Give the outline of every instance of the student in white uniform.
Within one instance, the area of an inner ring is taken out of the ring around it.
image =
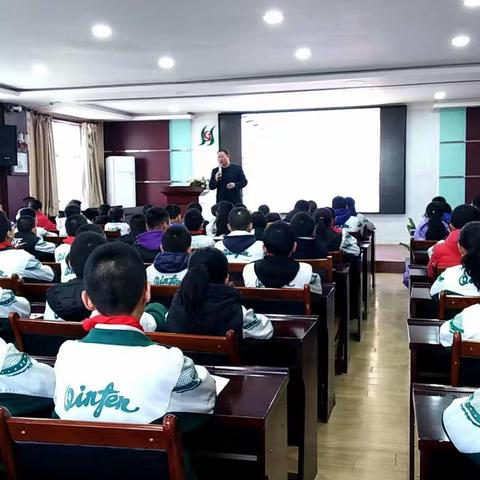
[[[180,289],[173,300],[167,316],[165,329],[170,332],[205,335],[224,336],[228,330],[234,330],[237,334],[237,338],[248,338],[267,339],[273,336],[273,326],[268,318],[242,306],[239,292],[229,285],[228,262],[224,254],[216,248],[197,249],[191,256],[189,263],[189,270],[182,282]]]
[[[285,222],[281,221],[276,221],[267,227],[264,234],[264,242],[266,257],[253,263],[247,264],[243,270],[243,276],[245,287],[290,288],[302,288],[306,285],[310,285],[311,291],[318,294],[322,294],[322,288],[320,276],[312,271],[312,267],[309,264],[295,261],[291,256],[294,252],[296,248],[295,235],[291,226]]]
[[[75,275],[73,271],[67,263],[67,257],[70,251],[72,243],[74,242],[78,229],[83,225],[87,224],[86,218],[80,214],[72,215],[67,218],[65,225],[67,236],[61,245],[58,246],[55,250],[55,262],[60,263],[61,269],[61,283],[67,282],[75,278]]]
[[[480,341],[480,304],[469,306],[451,320],[444,322],[440,328],[440,343],[446,347],[450,347],[453,342],[453,337],[455,333],[460,333],[462,337],[462,340],[469,340]]]
[[[56,221],[58,232],[59,230],[59,236],[63,237],[68,235],[66,231],[66,220],[70,217],[74,215],[81,215],[81,208],[78,204],[70,202],[65,208],[64,213],[65,216],[60,218],[57,217]]]
[[[13,246],[12,242],[14,235],[14,231],[10,222],[2,211],[0,214],[0,277],[11,277],[14,273],[28,281],[28,279],[36,280],[46,282],[51,282],[54,278],[54,271],[48,266],[42,265],[42,263],[32,255],[23,249],[18,249]]]
[[[161,240],[161,251],[155,258],[154,263],[147,268],[147,280],[152,285],[161,285],[176,286],[180,285],[187,272],[192,237],[186,228],[182,225],[177,224],[169,227],[165,232]]]
[[[462,228],[459,239],[459,247],[462,258],[462,264],[460,265],[448,268],[440,275],[432,286],[430,291],[431,297],[436,297],[439,293],[443,291],[458,295],[467,296],[480,296],[480,222],[469,222]]]
[[[129,224],[125,222],[124,210],[120,207],[115,207],[110,210],[109,214],[111,221],[106,224],[104,228],[106,232],[110,232],[119,231],[121,236],[130,234],[130,228]]]
[[[184,218],[184,224],[187,229],[190,233],[192,237],[191,248],[194,249],[212,247],[214,246],[215,242],[212,236],[206,235],[204,229],[204,219],[201,212],[196,209],[190,209],[185,213]]]
[[[146,337],[140,324],[140,318],[150,297],[150,289],[141,257],[133,247],[122,242],[110,242],[95,249],[86,263],[84,274],[85,290],[81,296],[88,310],[97,310],[100,314],[84,321],[83,325],[88,334],[82,340],[67,341],[60,347],[55,365],[56,383],[54,400],[56,413],[61,419],[72,420],[148,424],[159,420],[167,413],[186,412],[208,414],[213,413],[216,397],[215,381],[204,367],[197,366],[177,348],[167,348],[154,343]]]
[[[251,214],[246,208],[240,207],[236,207],[229,212],[228,219],[228,230],[231,232],[215,244],[215,247],[223,252],[226,256],[229,262],[234,263],[248,263],[264,258],[263,242],[257,240],[252,230],[253,227]]]
[[[26,298],[22,297],[17,297],[12,291],[8,289],[4,289],[0,287],[0,318],[8,318],[9,314],[12,312],[18,313],[22,317],[29,317],[31,312],[31,307],[29,302]]]
[[[36,228],[36,220],[34,217],[26,216],[21,216],[17,222],[17,232],[15,235],[15,246],[18,248],[22,248],[40,260],[52,260],[56,246],[55,244],[45,241],[42,237],[37,235]]]

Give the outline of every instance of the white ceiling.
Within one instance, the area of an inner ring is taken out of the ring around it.
[[[480,98],[480,9],[465,8],[462,0],[277,0],[209,0],[205,2],[152,0],[47,0],[2,0],[0,11],[0,100],[52,111],[63,111],[84,118],[131,118],[138,116],[165,114],[174,103],[181,112],[232,111],[348,106],[391,103],[432,102],[434,91],[445,90],[448,102],[474,101]],[[268,26],[261,20],[265,11],[273,7],[282,10],[286,20],[279,26]],[[102,42],[92,37],[90,28],[100,22],[112,26],[114,36]],[[449,40],[459,33],[470,34],[472,41],[466,49],[454,49]],[[303,62],[294,59],[293,52],[300,46],[310,46],[313,57]],[[176,61],[175,67],[168,71],[158,68],[157,59],[170,54]],[[45,63],[49,72],[44,77],[31,74],[33,63]]]

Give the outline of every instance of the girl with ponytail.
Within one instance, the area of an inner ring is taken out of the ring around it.
[[[222,336],[229,330],[234,330],[239,338],[256,338],[263,339],[270,338],[273,334],[273,328],[269,319],[263,315],[257,314],[241,305],[239,292],[234,288],[229,286],[228,261],[224,253],[215,248],[197,249],[190,257],[187,273],[183,279],[179,290],[174,298],[166,319],[166,331],[176,333]]]
[[[418,225],[414,233],[414,240],[436,240],[438,241],[443,240],[448,236],[449,230],[448,224],[442,219],[445,212],[446,206],[445,204],[438,202],[431,202],[427,207],[424,216]]]
[[[320,208],[315,211],[313,216],[316,224],[315,231],[315,235],[317,242],[327,249],[327,252],[339,251],[342,239],[342,235],[333,231],[332,229],[333,223],[333,219],[330,210],[327,208]]]

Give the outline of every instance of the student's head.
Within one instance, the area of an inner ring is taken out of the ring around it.
[[[172,223],[181,223],[182,219],[181,212],[181,210],[179,206],[175,204],[171,204],[166,206],[166,209],[169,215],[170,221]]]
[[[308,212],[311,214],[313,214],[318,207],[317,203],[315,201],[311,200],[309,202],[309,208]]]
[[[222,201],[217,204],[216,230],[216,235],[223,235],[228,234],[229,230],[228,229],[228,217],[230,212],[233,208],[233,203],[226,201]]]
[[[296,237],[299,238],[312,237],[315,227],[315,223],[313,219],[309,213],[305,212],[297,212],[293,217],[290,223],[292,229]]]
[[[147,205],[144,205],[142,209],[142,213],[145,215],[148,210],[154,206],[150,204],[145,204]]]
[[[14,235],[14,231],[11,223],[8,219],[4,211],[0,212],[0,242],[10,241],[13,237]]]
[[[472,205],[477,208],[480,209],[480,195],[475,197],[474,198],[472,202]]]
[[[332,206],[335,210],[347,208],[347,203],[345,198],[341,196],[337,196],[333,198],[332,202]]]
[[[345,199],[347,204],[347,208],[349,208],[354,216],[358,213],[356,211],[356,207],[355,200],[351,197],[346,197]]]
[[[199,210],[195,209],[187,210],[184,216],[184,224],[187,229],[191,232],[196,232],[200,231],[203,227],[204,221],[202,214]]]
[[[182,225],[174,225],[167,229],[162,237],[161,244],[161,248],[163,252],[178,253],[188,253],[190,249],[191,245],[191,235],[189,231]]]
[[[35,200],[36,199],[32,196],[27,196],[22,199],[22,203],[23,207],[28,207],[31,201]]]
[[[145,216],[141,214],[135,214],[130,217],[129,224],[131,231],[137,234],[144,233],[146,230],[146,223]]]
[[[90,255],[93,251],[97,247],[107,243],[105,236],[92,232],[82,232],[77,235],[72,245],[67,258],[68,259],[68,263],[78,278],[83,278],[85,265]]]
[[[186,210],[188,211],[194,209],[194,210],[198,210],[201,214],[203,211],[203,209],[201,205],[197,202],[193,202],[188,205]]]
[[[444,204],[437,202],[431,202],[426,209],[426,216],[428,219],[428,224],[425,238],[428,240],[443,240],[447,236],[448,232],[444,224],[442,219],[444,212]]]
[[[34,209],[28,207],[26,208],[22,208],[19,212],[19,218],[24,217],[22,216],[36,217],[36,214]]]
[[[67,218],[65,223],[65,227],[67,235],[71,237],[75,237],[77,233],[78,228],[83,225],[87,224],[87,220],[86,219],[83,215],[77,214],[78,215],[73,215]]]
[[[462,229],[467,223],[480,220],[480,211],[472,205],[463,204],[458,206],[453,210],[451,218],[451,226],[455,229]]]
[[[78,205],[73,203],[69,203],[65,208],[64,212],[65,214],[66,219],[67,218],[73,215],[77,215],[81,213],[81,209]]]
[[[310,205],[308,201],[304,200],[299,200],[295,203],[294,210],[299,211],[309,212]]]
[[[82,201],[81,203],[81,201],[76,199],[73,199],[68,203],[75,204],[81,208]]]
[[[103,315],[107,316],[126,315],[135,317],[139,320],[144,310],[144,305],[150,301],[150,290],[146,278],[146,271],[141,257],[135,248],[123,242],[109,242],[94,249],[86,262],[84,270],[84,280],[85,290],[82,294],[82,299],[87,309],[92,310],[96,309]]]
[[[295,234],[292,228],[288,223],[281,221],[277,221],[266,227],[263,238],[264,246],[265,250],[268,255],[281,256],[288,257],[296,250],[296,239]]]
[[[169,217],[168,213],[165,209],[157,207],[152,207],[146,211],[145,217],[147,228],[150,231],[154,230],[158,230],[165,231],[169,226]]]
[[[264,204],[263,204],[258,207],[258,211],[262,212],[266,217],[270,212],[270,209],[268,205]]]
[[[431,202],[447,203],[446,198],[442,196],[437,196],[433,198]]]
[[[218,164],[223,168],[227,168],[230,166],[231,156],[229,150],[225,149],[219,149],[217,155]]]
[[[252,213],[252,220],[253,228],[255,229],[262,228],[266,228],[267,224],[267,219],[263,212],[259,211]]]
[[[335,209],[331,207],[326,207],[330,212],[332,217],[332,221],[334,225],[335,224],[336,216]]]
[[[471,278],[476,288],[480,290],[480,222],[476,221],[468,223],[462,228],[459,239],[459,247],[462,257],[462,264],[468,274]]]
[[[36,224],[35,218],[30,216],[22,216],[18,219],[17,224],[17,229],[20,234],[24,234],[33,232],[35,230]]]
[[[43,207],[42,202],[36,199],[34,199],[29,202],[28,207],[32,208],[33,209],[37,212],[42,210]]]
[[[93,224],[87,223],[78,227],[77,231],[75,236],[77,237],[82,233],[89,232],[98,234],[104,238],[106,238],[106,236],[105,232],[102,227],[96,224]]]
[[[218,204],[214,204],[213,206],[212,204],[210,211],[211,209],[211,214],[215,217],[217,216],[218,212]]]
[[[250,232],[252,228],[252,217],[250,213],[246,208],[241,207],[237,207],[232,209],[229,213],[228,218],[228,227],[230,231],[246,231]]]
[[[111,206],[108,204],[101,204],[98,208],[98,215],[101,216],[108,216]]]
[[[333,224],[333,220],[331,212],[329,208],[321,208],[316,210],[314,214],[315,232],[315,237],[321,240],[328,241],[328,234]]]
[[[266,215],[267,224],[270,224],[281,220],[281,216],[277,213],[275,212],[271,212]]]
[[[212,283],[221,285],[228,283],[228,261],[225,255],[219,249],[213,248],[204,248],[197,250],[191,254],[188,265],[188,271],[181,283],[179,294],[182,304],[184,305],[188,315],[195,318],[199,317],[208,285]]]
[[[122,207],[113,207],[109,212],[109,214],[111,221],[115,223],[119,223],[124,221],[124,211]]]

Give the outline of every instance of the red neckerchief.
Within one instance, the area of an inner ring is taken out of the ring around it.
[[[191,236],[203,235],[204,233],[203,229],[199,229],[201,230],[194,231],[190,231]]]
[[[10,242],[12,241],[5,241],[0,243],[0,250],[7,249],[5,248],[13,247],[12,243]]]
[[[64,244],[67,244],[72,245],[75,239],[75,237],[69,236],[67,236],[63,241]]]
[[[136,318],[126,315],[110,316],[96,315],[96,316],[85,319],[82,323],[84,330],[89,331],[94,328],[97,324],[120,325],[125,325],[135,327],[143,332],[143,328],[140,323]]]

